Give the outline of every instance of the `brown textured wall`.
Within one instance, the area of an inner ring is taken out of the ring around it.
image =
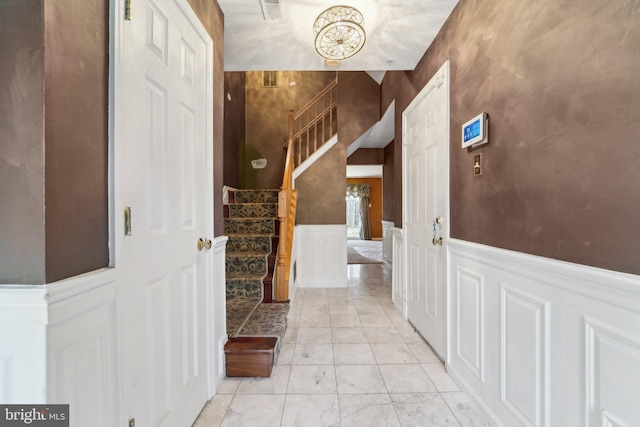
[[[108,89],[109,79],[108,56],[108,1],[104,0],[57,0],[45,2],[45,131],[46,229],[46,281],[51,282],[104,267],[109,264],[108,243]]]
[[[361,148],[357,150],[347,158],[347,165],[382,165],[384,162],[384,149],[380,148]]]
[[[640,239],[636,238],[640,213],[640,127],[636,126],[640,113],[640,10],[634,0],[594,1],[543,0],[532,2],[462,0],[414,71],[388,73],[383,83],[383,107],[396,97],[396,141],[401,138],[400,113],[446,59],[451,60],[451,235],[456,238],[557,259],[636,274],[640,273]],[[460,125],[483,110],[491,115],[490,144],[470,152],[459,148]],[[472,177],[472,156],[478,152],[483,154],[484,171],[481,177]],[[395,148],[396,168],[401,158],[401,143]],[[400,225],[401,214],[396,210],[396,225]],[[401,181],[393,183],[397,193],[401,188]]]
[[[382,208],[383,202],[382,179],[378,178],[347,178],[347,184],[370,184],[370,207],[369,216],[371,236],[373,238],[382,238]]]
[[[109,4],[106,0],[40,2],[6,1],[0,2],[0,158],[0,195],[3,201],[0,222],[0,283],[46,283],[104,267],[108,264],[108,74]],[[215,235],[223,234],[222,199],[223,171],[223,15],[216,1],[189,0],[214,40],[214,123]],[[46,191],[46,222],[44,209]]]
[[[245,72],[224,72],[224,78],[225,82],[224,135],[224,184],[236,188],[240,188],[240,166],[239,151],[245,140]]]
[[[281,188],[283,175],[285,151],[283,145],[288,137],[288,114],[290,109],[297,109],[303,106],[312,99],[335,79],[336,72],[312,72],[278,71],[278,88],[263,88],[263,71],[246,72],[246,145],[241,148],[240,157],[245,159],[241,168],[244,172],[244,176],[239,177],[244,188]],[[267,166],[263,169],[256,170],[251,167],[250,162],[259,158],[267,158]],[[288,85],[292,82],[296,83],[292,86]]]
[[[380,120],[380,86],[369,75],[364,72],[349,72],[339,72],[338,87],[338,143],[347,147],[378,121]]]
[[[27,284],[41,284],[45,282],[44,205],[44,110],[43,97],[44,91],[43,6],[42,1],[4,0],[0,2],[0,283]]]
[[[394,187],[395,178],[394,173],[394,141],[391,141],[384,149],[383,181],[383,199],[382,220],[395,222],[395,207],[397,202]],[[397,169],[401,169],[399,165]]]
[[[346,177],[346,148],[380,119],[380,86],[364,72],[340,72],[338,78],[338,144],[307,170],[296,181],[296,187],[298,191],[298,224],[346,224],[346,207],[343,188]]]
[[[346,180],[346,150],[342,145],[336,144],[297,179],[295,183],[298,193],[297,216],[296,224],[346,224],[345,184]],[[336,165],[343,165],[337,168]]]
[[[213,94],[214,98],[213,122],[214,126],[213,144],[214,152],[214,233],[216,237],[224,234],[224,221],[223,216],[222,193],[224,182],[224,101],[225,97],[224,84],[224,16],[216,0],[188,0],[191,6],[213,40],[214,48]]]

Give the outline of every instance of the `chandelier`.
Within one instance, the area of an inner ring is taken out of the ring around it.
[[[361,12],[356,8],[349,6],[339,5],[327,9],[318,16],[314,23],[313,29],[315,37],[315,47],[318,53],[328,61],[339,61],[350,57],[356,54],[364,45],[366,38],[365,32],[362,25],[364,20]]]

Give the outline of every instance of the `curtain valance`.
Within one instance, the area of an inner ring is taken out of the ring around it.
[[[351,196],[363,198],[366,197],[370,197],[370,184],[347,184],[347,188],[346,193],[347,196],[351,195]]]

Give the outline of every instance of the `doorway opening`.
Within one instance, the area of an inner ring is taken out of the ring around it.
[[[364,239],[365,234],[370,233],[370,227],[369,223],[364,224],[364,218],[368,219],[368,211],[366,214],[363,208],[363,195],[359,193],[357,188],[353,185],[347,185],[346,204],[347,228],[347,239]],[[369,229],[368,231],[365,231],[365,227]],[[367,211],[369,206],[366,206]]]

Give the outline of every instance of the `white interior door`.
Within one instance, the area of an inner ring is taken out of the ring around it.
[[[208,180],[207,168],[212,162],[210,135],[211,76],[208,52],[210,39],[185,0],[139,0],[132,2],[131,19],[123,24],[122,90],[115,94],[123,98],[118,104],[122,109],[122,165],[115,165],[123,205],[131,208],[131,236],[124,237],[121,262],[123,317],[124,410],[127,418],[135,418],[138,426],[179,426],[191,424],[207,400],[206,292],[208,252],[198,248],[197,242],[211,231],[212,218],[207,218],[207,205],[214,186]]]
[[[447,315],[446,238],[448,234],[448,194],[449,104],[449,83],[448,62],[446,62],[405,111],[403,115],[403,196],[405,279],[408,318],[420,333],[442,358],[446,358]]]

